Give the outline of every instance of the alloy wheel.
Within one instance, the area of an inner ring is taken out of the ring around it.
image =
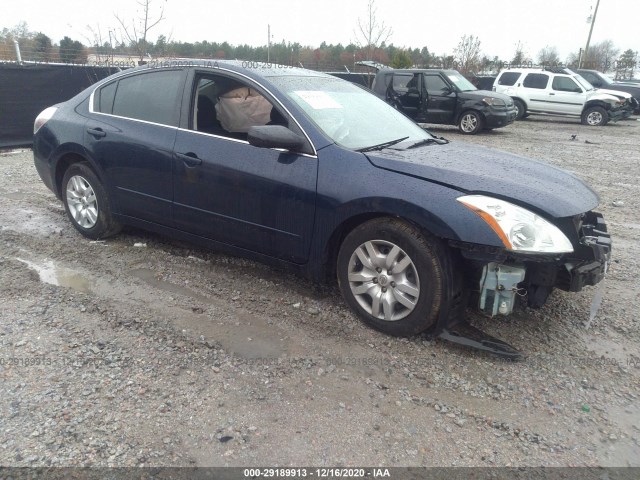
[[[407,254],[399,247],[393,243],[381,240],[372,240],[362,244],[352,254],[349,263],[348,278],[351,291],[354,297],[366,312],[376,318],[388,321],[395,321],[403,319],[413,311],[417,304],[420,293],[420,287],[419,278],[415,264]]]

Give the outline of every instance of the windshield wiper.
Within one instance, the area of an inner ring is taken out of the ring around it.
[[[449,143],[449,140],[446,139],[442,137],[433,137],[435,138],[430,138],[424,139],[407,147],[407,149],[410,149],[429,144],[436,143],[441,145]]]
[[[379,144],[359,149],[357,151],[362,153],[377,150],[381,150],[387,148],[403,141],[409,138],[409,136],[406,136],[399,139],[393,140]]]

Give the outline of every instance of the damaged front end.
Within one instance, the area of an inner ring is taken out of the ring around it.
[[[572,242],[575,251],[559,255],[532,255],[489,248],[483,249],[477,245],[457,242],[455,245],[467,261],[467,272],[471,281],[467,283],[472,292],[475,305],[484,313],[490,316],[510,314],[518,303],[523,302],[530,308],[539,308],[543,306],[554,288],[570,292],[579,292],[586,286],[594,286],[604,278],[610,259],[612,242],[602,215],[595,212],[588,212],[559,222],[562,230]]]
[[[554,254],[534,253],[521,253],[516,251],[460,242],[450,242],[461,254],[465,279],[471,306],[488,316],[509,315],[517,305],[525,305],[531,308],[542,308],[554,288],[577,293],[587,286],[594,286],[603,280],[610,263],[612,242],[602,215],[595,212],[588,212],[576,216],[555,220],[555,224],[572,244],[572,251]],[[459,325],[448,325],[441,334],[441,338],[510,358],[520,358],[520,353],[504,342],[489,336],[462,321]]]

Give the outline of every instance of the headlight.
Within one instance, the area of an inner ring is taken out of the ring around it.
[[[499,98],[488,97],[484,97],[486,98],[483,98],[483,102],[484,102],[488,105],[503,107],[507,106],[506,105],[505,101]]]
[[[457,200],[478,215],[494,230],[508,250],[533,253],[564,253],[573,252],[573,246],[567,237],[555,226],[543,218],[530,211],[508,202],[483,195],[470,195],[457,198]]]

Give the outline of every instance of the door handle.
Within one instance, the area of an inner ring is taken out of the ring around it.
[[[548,94],[550,95],[554,95],[556,94],[552,92],[550,93]]]
[[[88,128],[87,131],[88,133],[97,138],[101,138],[106,136],[106,132],[104,132],[101,128],[97,127],[99,128]]]
[[[185,154],[180,153],[176,153],[176,156],[182,160],[184,164],[188,167],[194,167],[202,164],[202,160],[198,158],[196,154],[191,152],[189,152]]]

